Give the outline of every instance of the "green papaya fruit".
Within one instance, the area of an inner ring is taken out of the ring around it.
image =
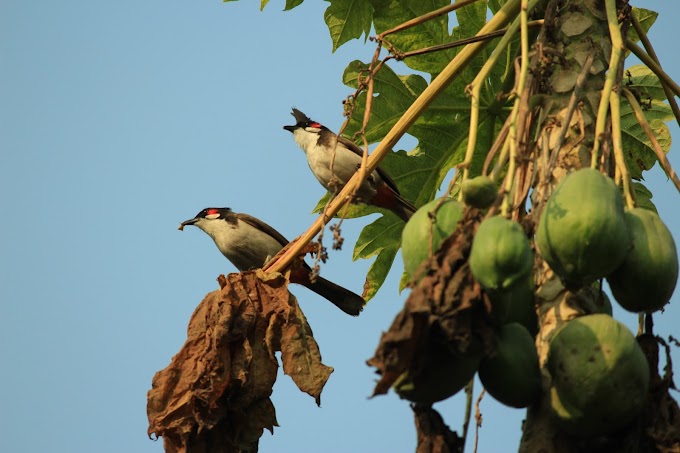
[[[625,211],[625,219],[632,238],[633,246],[621,264],[607,279],[613,294],[618,303],[626,310],[634,312],[651,312],[661,309],[670,299],[674,291],[678,277],[678,258],[676,246],[671,233],[656,213],[642,208],[636,208]]]
[[[486,290],[492,305],[492,316],[500,325],[516,322],[521,324],[528,330],[530,334],[535,335],[538,331],[538,319],[535,306],[534,295],[535,288],[533,272],[529,272],[525,278],[521,278],[513,285],[503,290]]]
[[[624,216],[623,199],[613,180],[594,169],[586,168],[569,173],[556,187],[546,204],[540,219],[535,239],[538,250],[554,272],[560,277],[568,289],[577,289],[609,275],[620,265],[631,246],[631,239]]]
[[[480,357],[475,355],[463,356],[451,352],[446,346],[432,341],[427,349],[427,355],[422,366],[414,376],[409,370],[405,372],[393,383],[393,388],[400,397],[416,403],[431,404],[446,399],[460,391],[473,377],[479,366]]]
[[[647,397],[650,375],[647,360],[636,339],[627,327],[606,314],[594,314],[576,318],[568,322],[556,332],[549,345],[549,354],[546,366],[552,377],[550,396],[552,411],[560,427],[575,436],[588,437],[607,434],[623,427],[639,413]]]
[[[471,271],[476,280],[486,289],[497,290],[503,290],[510,287],[530,273],[533,266],[533,254],[525,233],[519,224],[499,216],[495,216],[484,220],[480,225],[474,237],[469,262]]]
[[[473,178],[467,179],[462,183],[461,190],[464,203],[470,206],[480,209],[485,209],[492,205],[498,196],[498,189],[495,183],[487,176],[478,176]]]
[[[524,326],[518,323],[511,323],[502,326],[498,338],[496,354],[485,358],[480,363],[478,372],[480,380],[489,394],[500,402],[508,406],[518,408],[526,407],[534,402],[541,393],[541,378],[538,357],[533,337]]]
[[[436,212],[435,221],[431,220],[430,215],[440,203],[441,199],[435,199],[418,209],[404,227],[402,235],[402,254],[405,270],[412,280],[415,276],[416,271],[421,264],[430,257],[431,253],[438,249],[442,241],[454,232],[461,217],[464,209],[463,205],[456,200],[446,199]]]

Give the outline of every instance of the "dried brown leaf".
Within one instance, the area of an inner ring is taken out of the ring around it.
[[[281,348],[284,373],[290,376],[300,390],[315,398],[316,403],[320,406],[320,398],[321,392],[334,368],[324,365],[321,361],[321,357],[318,345],[312,335],[312,331],[302,311],[296,306],[297,310],[293,311],[287,323],[282,326]]]
[[[416,453],[456,453],[463,452],[465,440],[449,429],[438,412],[428,406],[411,405],[414,412],[418,443],[416,449]]]
[[[300,346],[284,339],[284,332],[299,329],[300,318],[304,319],[295,299],[288,292],[286,279],[278,274],[264,274],[260,270],[219,277],[221,289],[208,294],[193,313],[187,331],[187,340],[168,367],[156,373],[148,395],[147,408],[150,436],[163,437],[166,452],[188,453],[203,452],[219,453],[257,451],[258,441],[264,429],[271,431],[277,425],[274,407],[270,399],[278,368],[275,354],[285,342],[291,356]],[[314,344],[317,360],[320,365],[320,356],[310,330],[306,325],[307,344]],[[317,402],[325,380],[314,389]]]
[[[401,374],[408,370],[416,374],[433,342],[442,344],[455,353],[464,354],[468,352],[474,338],[478,338],[486,351],[494,346],[494,334],[485,314],[486,309],[479,284],[473,278],[467,262],[474,232],[481,219],[480,211],[467,209],[456,231],[445,240],[426,266],[427,272],[409,296],[402,311],[397,315],[388,331],[383,334],[374,356],[366,363],[376,368],[381,377],[374,390],[373,395],[385,394]]]
[[[658,372],[659,360],[659,343],[666,348],[666,355],[667,369],[673,368],[669,348],[663,339],[650,334],[644,334],[637,338],[647,358],[650,368],[650,385],[649,396],[640,419],[643,425],[642,431],[645,435],[638,445],[640,451],[657,451],[665,453],[680,452],[680,407],[670,394],[670,388],[675,388],[672,378],[672,374],[664,373],[663,377]]]

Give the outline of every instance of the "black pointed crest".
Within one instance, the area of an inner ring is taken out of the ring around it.
[[[313,121],[302,112],[296,108],[292,108],[292,115],[293,115],[295,119],[297,124],[304,123],[312,123]]]

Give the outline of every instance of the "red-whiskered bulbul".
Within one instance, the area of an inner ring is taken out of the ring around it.
[[[363,150],[351,141],[334,133],[324,126],[312,120],[299,110],[293,107],[292,112],[297,124],[283,128],[292,132],[295,140],[305,153],[310,167],[317,180],[329,191],[336,194],[358,170],[362,162]],[[401,196],[396,184],[382,168],[379,167],[364,180],[357,193],[358,201],[388,209],[407,222],[416,210],[413,204]]]
[[[261,267],[287,244],[288,240],[272,227],[258,219],[246,214],[233,212],[228,208],[205,208],[193,218],[182,222],[179,229],[183,230],[184,226],[191,225],[197,226],[211,237],[222,254],[240,271],[244,271]],[[347,314],[357,316],[362,310],[365,302],[362,297],[342,287],[319,276],[313,282],[310,277],[311,269],[304,261],[301,266],[294,267],[290,274],[290,281],[304,286],[330,301]]]

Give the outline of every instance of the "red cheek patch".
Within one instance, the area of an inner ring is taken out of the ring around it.
[[[219,214],[219,210],[217,209],[209,209],[207,213],[207,215],[212,215]]]

